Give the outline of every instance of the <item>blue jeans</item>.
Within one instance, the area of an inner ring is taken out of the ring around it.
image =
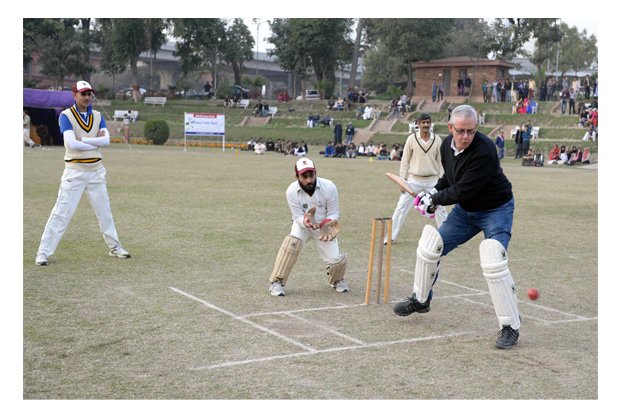
[[[447,220],[443,223],[439,229],[444,244],[442,256],[446,255],[458,246],[470,240],[481,231],[484,233],[485,239],[494,239],[498,241],[507,249],[511,236],[514,208],[514,197],[511,200],[496,208],[487,211],[469,212],[460,207],[460,205],[455,205],[449,214]]]

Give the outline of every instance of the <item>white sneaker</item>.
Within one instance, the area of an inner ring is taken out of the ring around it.
[[[48,264],[48,260],[47,255],[46,255],[42,253],[38,253],[36,256],[36,259],[35,264],[41,266],[47,266]]]
[[[333,287],[334,287],[337,292],[343,293],[348,292],[350,291],[348,286],[346,282],[343,280],[339,280],[339,281],[335,283]]]
[[[114,248],[110,250],[109,255],[114,257],[121,258],[131,258],[131,255],[122,247],[118,245]]]
[[[274,296],[285,296],[285,291],[281,281],[275,281],[270,285],[270,289],[269,290],[271,295]]]

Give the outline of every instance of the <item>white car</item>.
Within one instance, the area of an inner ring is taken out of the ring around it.
[[[304,98],[305,96],[305,100],[319,100],[320,98],[320,96],[317,90],[306,90],[305,93]]]

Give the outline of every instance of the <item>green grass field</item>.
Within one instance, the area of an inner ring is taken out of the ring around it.
[[[113,145],[103,150],[112,208],[119,236],[134,258],[123,260],[109,257],[89,202],[85,196],[48,267],[33,264],[39,239],[56,198],[63,165],[63,148],[23,150],[23,398],[27,400],[52,399],[203,399],[421,400],[438,399],[598,400],[598,171],[595,164],[588,167],[547,166],[542,168],[521,167],[519,162],[506,157],[502,164],[515,192],[516,209],[509,263],[517,286],[523,321],[518,347],[504,352],[494,347],[498,325],[479,263],[479,236],[443,259],[431,313],[403,318],[393,315],[390,304],[363,306],[372,217],[392,214],[399,192],[383,175],[398,170],[399,162],[311,157],[317,162],[319,176],[334,180],[340,191],[342,231],[338,241],[349,259],[347,276],[352,292],[338,295],[326,282],[325,271],[313,246],[306,245],[291,275],[283,299],[269,296],[268,280],[278,248],[291,225],[284,192],[293,179],[294,156],[193,148],[186,152],[176,147]],[[416,216],[408,219],[392,252],[391,304],[411,294],[416,243],[426,219]],[[534,303],[524,295],[528,287],[537,287],[543,296]]]

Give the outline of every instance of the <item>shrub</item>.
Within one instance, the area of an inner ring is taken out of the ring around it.
[[[152,141],[156,145],[162,145],[168,140],[169,136],[169,127],[166,121],[162,120],[147,120],[145,123],[144,132],[145,138]]]

